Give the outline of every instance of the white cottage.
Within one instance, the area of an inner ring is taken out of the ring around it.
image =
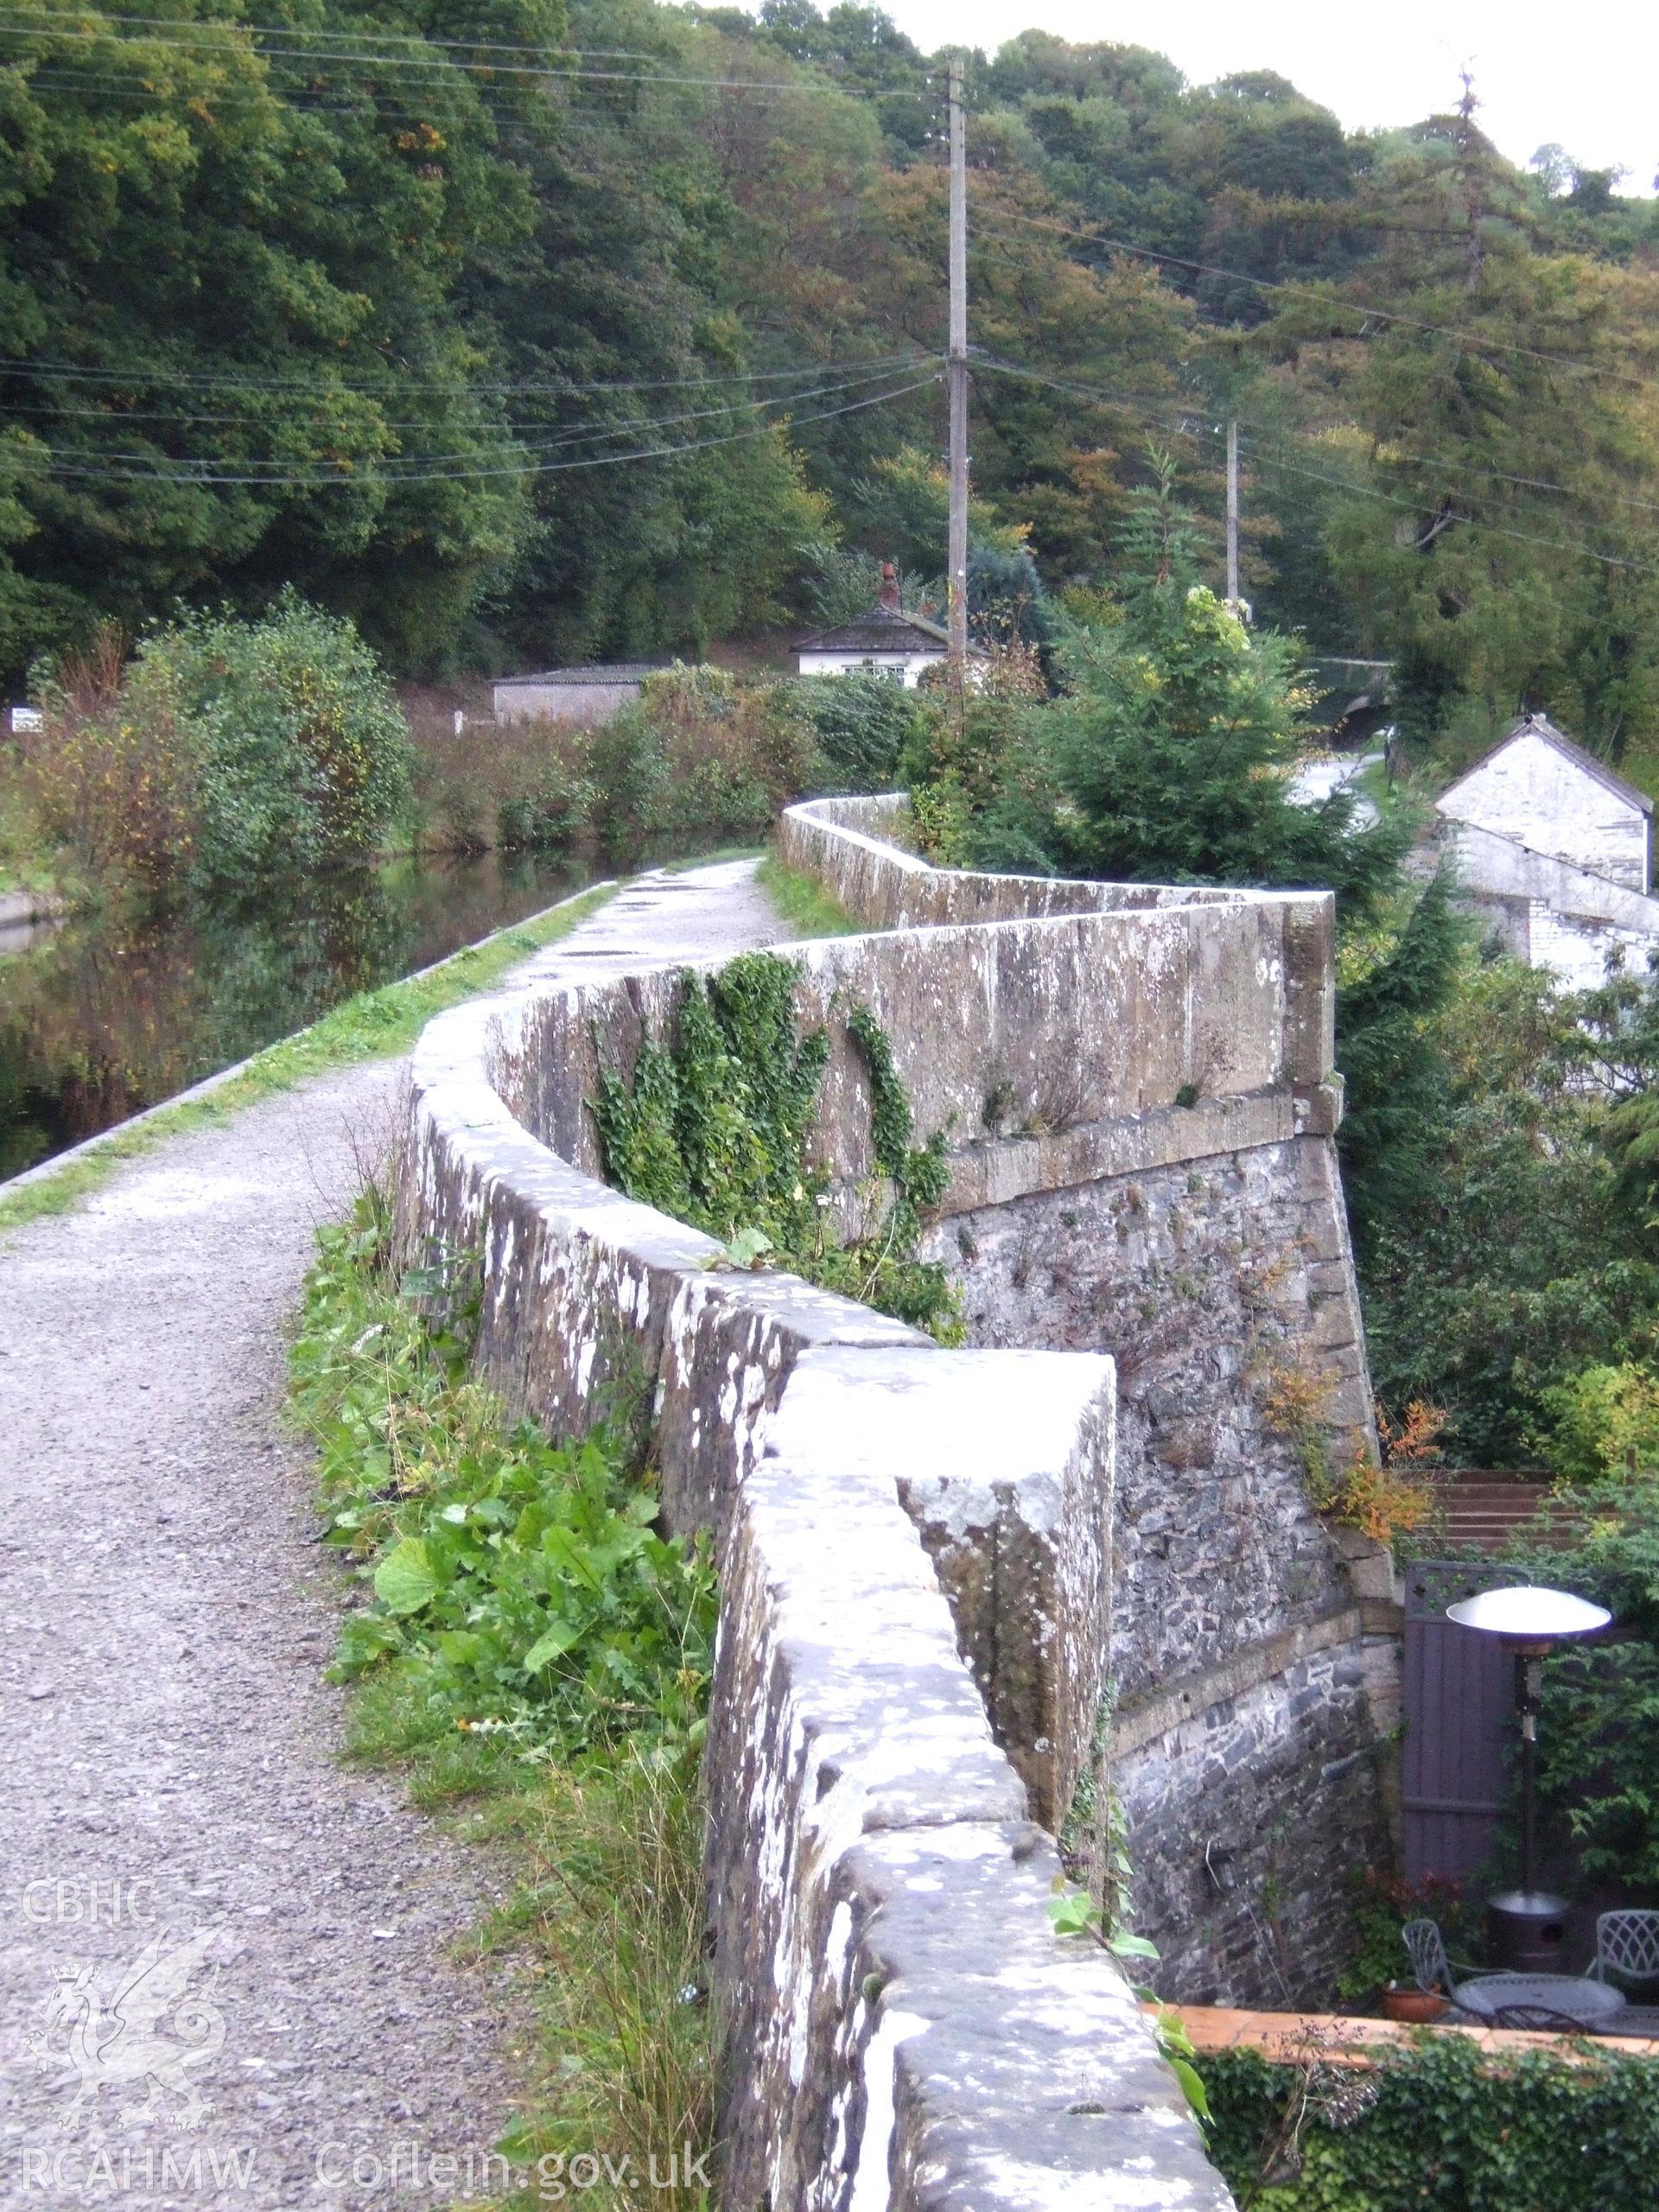
[[[1438,798],[1435,809],[1447,821],[1465,823],[1645,895],[1650,887],[1653,800],[1560,732],[1546,716],[1535,714],[1517,721],[1508,735]]]
[[[1438,846],[1453,858],[1468,900],[1491,919],[1509,951],[1576,989],[1600,983],[1612,958],[1639,967],[1659,944],[1659,901],[1649,895],[1653,800],[1572,741],[1541,715],[1520,720],[1503,741],[1438,798]]]
[[[925,671],[948,659],[948,632],[935,621],[903,611],[893,564],[884,564],[880,602],[873,610],[852,621],[796,639],[793,646],[801,676],[880,673],[914,689]],[[981,649],[969,647],[969,659],[981,662],[986,658]]]

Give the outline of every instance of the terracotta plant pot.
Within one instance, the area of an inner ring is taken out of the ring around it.
[[[1427,1992],[1414,1987],[1403,1988],[1390,1986],[1382,1993],[1382,2006],[1384,2017],[1394,2021],[1420,2024],[1431,2023],[1440,2018],[1448,2008],[1448,1999],[1437,1990]]]

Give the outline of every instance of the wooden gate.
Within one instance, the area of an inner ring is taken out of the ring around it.
[[[1404,1644],[1404,1851],[1406,1879],[1414,1884],[1432,1874],[1462,1879],[1490,1859],[1504,1802],[1504,1754],[1514,1710],[1513,1658],[1499,1638],[1459,1626],[1446,1618],[1446,1606],[1461,1598],[1512,1580],[1514,1569],[1483,1562],[1417,1561],[1407,1568]]]

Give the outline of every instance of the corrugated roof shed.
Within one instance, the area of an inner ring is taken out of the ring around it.
[[[535,673],[495,679],[496,689],[523,686],[581,685],[635,683],[668,664],[661,663],[617,663],[566,667]]]

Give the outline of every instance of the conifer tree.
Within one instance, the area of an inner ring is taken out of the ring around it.
[[[1136,492],[1120,543],[1121,570],[1106,621],[1081,632],[1069,657],[1072,693],[1050,711],[1050,739],[1062,802],[1055,818],[1056,857],[1065,869],[1108,880],[1333,888],[1354,908],[1367,908],[1394,883],[1405,833],[1391,823],[1357,827],[1355,798],[1344,789],[1313,806],[1295,798],[1291,773],[1306,742],[1304,693],[1293,644],[1270,632],[1254,633],[1238,613],[1198,581],[1195,534],[1176,500],[1173,461],[1154,455],[1153,484]]]

